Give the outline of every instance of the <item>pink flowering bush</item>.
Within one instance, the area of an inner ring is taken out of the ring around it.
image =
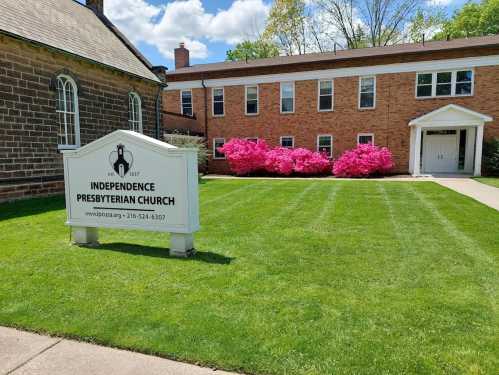
[[[330,168],[330,162],[327,156],[323,154],[317,152],[313,152],[307,149],[302,148],[299,148],[291,150],[291,156],[294,162],[294,166],[293,171],[299,174],[312,175],[323,174],[327,172]]]
[[[277,147],[270,150],[266,153],[265,167],[266,171],[280,175],[288,176],[292,174],[294,169],[294,161],[292,155],[292,150],[285,148],[281,147]]]
[[[281,147],[277,147],[270,149],[264,140],[258,140],[258,142],[249,141],[241,139],[232,139],[222,147],[218,148],[219,151],[224,153],[231,169],[237,175],[246,175],[261,172],[266,172],[277,175],[288,176],[294,173],[301,175],[316,175],[328,173],[331,169],[331,163],[326,155],[308,150],[303,148],[291,149]]]
[[[394,166],[391,152],[385,147],[381,148],[371,144],[360,144],[354,149],[344,152],[340,158],[334,162],[333,171],[334,175],[338,177],[365,177],[375,175],[383,175],[390,172]]]
[[[269,148],[264,140],[259,140],[256,142],[235,138],[230,140],[217,150],[224,153],[231,169],[234,173],[241,176],[264,170],[265,168],[266,154]]]

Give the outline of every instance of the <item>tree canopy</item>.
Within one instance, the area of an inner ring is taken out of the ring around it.
[[[233,50],[228,50],[226,53],[226,60],[231,61],[239,61],[249,59],[255,59],[262,58],[275,57],[279,55],[279,50],[276,44],[270,41],[266,41],[262,39],[259,39],[255,41],[250,41],[248,40],[238,44],[236,46]]]
[[[451,18],[443,24],[442,31],[436,34],[435,39],[456,38],[468,37],[495,34],[499,34],[499,0],[484,0],[480,3],[467,2],[461,9],[457,10]]]

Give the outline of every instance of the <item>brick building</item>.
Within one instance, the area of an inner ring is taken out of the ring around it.
[[[0,5],[0,201],[10,199],[35,195],[46,195],[63,191],[63,170],[61,150],[79,147],[117,129],[131,129],[152,136],[159,136],[161,121],[161,95],[162,83],[158,76],[163,76],[165,68],[152,66],[114,26],[103,14],[103,0],[87,0],[86,6],[72,0],[1,0]]]
[[[167,111],[185,115],[181,122],[173,117],[164,117],[164,126],[167,130],[184,126],[196,132],[205,134],[213,151],[209,166],[211,172],[228,172],[227,163],[215,148],[231,138],[264,138],[269,144],[324,150],[334,158],[359,143],[368,142],[387,147],[394,153],[397,172],[418,174],[427,173],[457,173],[480,174],[483,138],[499,137],[499,36],[484,37],[341,51],[334,53],[312,54],[235,62],[225,62],[190,66],[188,50],[182,45],[175,50],[176,69],[167,73],[167,87],[164,93],[164,107]],[[185,116],[194,116],[187,125]]]

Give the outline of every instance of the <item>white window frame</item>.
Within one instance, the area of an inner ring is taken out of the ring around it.
[[[183,100],[182,102],[183,97],[182,96],[183,92],[190,92],[191,96],[191,115],[186,115],[189,116],[193,116],[194,114],[194,108],[193,93],[192,89],[182,89],[184,90],[180,90],[180,104],[181,114],[184,115]]]
[[[212,117],[224,117],[225,115],[225,92],[224,87],[213,87],[212,90]],[[214,92],[215,90],[219,90],[221,89],[222,91],[222,95],[223,99],[221,103],[222,103],[223,113],[221,114],[215,114],[214,110],[215,106],[215,99]]]
[[[377,94],[376,96],[377,88],[377,80],[375,75],[370,75],[366,76],[359,76],[358,89],[358,109],[361,110],[372,110],[376,108]],[[361,107],[361,93],[362,95],[361,89],[361,85],[362,79],[370,79],[368,78],[373,78],[373,91],[374,89],[373,98],[373,106],[371,107]]]
[[[59,79],[64,79],[67,81],[63,84],[64,102],[64,111],[58,111],[56,102],[56,113],[61,114],[59,113],[64,113],[64,125],[66,142],[68,139],[68,126],[66,114],[71,112],[67,112],[66,91],[65,87],[66,83],[71,84],[73,93],[74,113],[74,132],[75,144],[70,144],[67,142],[63,144],[59,144],[59,139],[58,142],[58,150],[67,149],[74,149],[79,148],[81,144],[80,137],[79,109],[78,94],[78,87],[76,83],[72,77],[68,75],[64,74],[57,75],[56,90],[57,100],[59,100],[58,96],[59,94]],[[61,126],[60,121],[58,117],[58,125]]]
[[[283,114],[291,114],[295,113],[295,107],[296,103],[295,102],[296,98],[295,87],[295,81],[282,81],[284,82],[280,82],[280,113]],[[282,97],[283,91],[283,85],[285,84],[292,84],[293,100],[293,111],[288,111],[284,112],[282,107],[282,103],[283,95]]]
[[[364,136],[368,136],[371,137],[372,141],[371,143],[373,146],[375,141],[374,138],[374,133],[358,133],[357,136],[357,145],[359,145],[360,144],[359,139],[360,141],[360,137]]]
[[[332,135],[330,134],[318,134],[316,140],[316,150],[317,152],[321,152],[320,149],[319,139],[322,137],[329,137],[331,142],[331,149],[329,157],[329,159],[331,159],[333,158],[334,144],[334,139]]]
[[[334,80],[332,79],[320,79],[322,80],[318,80],[317,91],[317,108],[318,112],[330,112],[334,111],[334,98],[335,94],[334,87]],[[331,82],[331,90],[332,88],[331,97],[331,109],[320,109],[320,100],[321,96],[327,96],[325,95],[321,95],[320,92],[320,86],[321,82]]]
[[[244,107],[245,115],[248,116],[257,116],[259,113],[259,107],[260,109],[259,102],[259,85],[245,85],[245,96]],[[249,113],[247,112],[248,92],[248,88],[254,88],[252,87],[256,87],[256,97],[257,109],[256,113]]]
[[[257,137],[246,137],[245,140],[248,141],[255,141],[253,142],[258,143],[259,138]]]
[[[440,98],[461,97],[470,97],[474,95],[475,70],[472,68],[461,68],[457,69],[452,69],[432,71],[421,71],[416,73],[415,88],[415,98],[419,100]],[[472,75],[471,84],[471,94],[456,94],[457,73],[462,71],[471,71]],[[451,73],[451,95],[436,95],[437,81],[437,73]],[[425,74],[432,74],[432,83],[431,96],[423,96],[419,97],[417,93],[418,85],[418,76]]]
[[[214,160],[223,160],[227,158],[225,156],[221,157],[217,157],[216,154],[216,141],[218,140],[222,140],[225,145],[225,138],[222,138],[218,137],[213,139],[212,156]]]
[[[140,132],[138,133],[143,133],[142,112],[142,103],[141,98],[139,94],[133,91],[132,91],[128,93],[129,105],[129,128],[130,130]],[[136,98],[137,102],[139,111],[138,115],[138,119],[135,119],[134,105],[130,102]],[[134,129],[135,122],[138,126],[138,130],[134,130]],[[132,114],[133,120],[130,118],[130,114]]]
[[[286,135],[285,136],[281,136],[280,139],[280,146],[283,147],[290,148],[294,148],[295,142],[294,136]],[[282,142],[283,138],[291,138],[292,142],[292,143],[291,147],[287,147],[282,145]]]

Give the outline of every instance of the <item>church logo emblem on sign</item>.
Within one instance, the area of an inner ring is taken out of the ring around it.
[[[109,156],[109,161],[111,166],[116,173],[118,175],[122,178],[124,178],[131,168],[133,164],[133,156],[131,152],[127,150],[125,150],[125,146],[122,144],[117,144],[117,151],[112,151]]]

